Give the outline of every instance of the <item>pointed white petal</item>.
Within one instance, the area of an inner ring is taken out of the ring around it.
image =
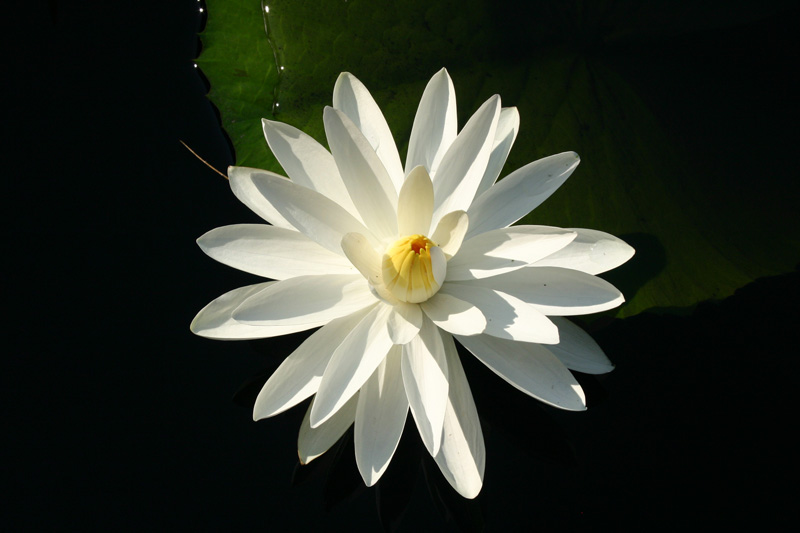
[[[567,268],[577,270],[594,275],[613,269],[628,261],[634,255],[635,250],[621,239],[607,233],[595,230],[577,228],[571,230],[577,233],[576,239],[560,250],[536,262],[534,266],[549,266]]]
[[[408,175],[400,190],[398,201],[397,220],[399,235],[404,236],[418,234],[425,236],[429,235],[434,203],[433,185],[426,169],[421,166],[416,166]]]
[[[416,166],[423,165],[431,174],[435,173],[443,156],[457,136],[457,116],[455,91],[451,80],[446,70],[442,69],[430,79],[422,96],[414,121],[410,137],[405,169],[407,173]]]
[[[310,188],[320,193],[337,203],[351,213],[355,212],[355,208],[336,166],[332,155],[320,144],[314,139],[300,130],[284,123],[262,119],[262,123],[265,136],[271,150],[291,180],[299,185]]]
[[[496,181],[504,165],[519,130],[520,117],[516,107],[510,107],[501,109],[492,150],[486,169],[476,193],[476,197],[490,188]]]
[[[265,200],[269,198],[271,204],[291,226],[334,253],[342,254],[341,239],[346,233],[355,232],[365,235],[373,245],[377,246],[379,241],[370,230],[338,204],[319,193],[293,183],[289,180],[270,173],[253,173],[246,179],[242,178],[241,182]],[[235,178],[231,177],[232,187]]]
[[[496,95],[485,102],[473,115],[453,142],[445,155],[433,179],[435,202],[433,221],[435,225],[445,214],[458,210],[468,210],[487,165],[497,125],[500,109],[500,98]]]
[[[310,426],[310,414],[314,406],[315,399],[307,410],[298,435],[298,456],[301,464],[307,464],[324,453],[334,445],[354,422],[358,399],[358,393],[356,393],[335,413],[328,419],[326,423],[314,428]]]
[[[337,166],[355,206],[365,224],[380,239],[396,238],[397,234],[396,212],[397,208],[397,191],[381,161],[359,129],[344,113],[327,106],[324,112],[324,124],[327,138]]]
[[[413,339],[418,334],[423,322],[423,314],[418,304],[412,304],[398,301],[394,304],[392,312],[389,316],[387,324],[389,335],[393,343],[397,345],[402,345],[407,343]]]
[[[470,281],[472,285],[488,287],[513,296],[530,304],[547,316],[573,316],[600,312],[617,307],[625,301],[622,293],[605,280],[579,271],[562,268],[531,266],[489,278]]]
[[[237,198],[259,216],[274,226],[294,230],[296,229],[278,210],[274,205],[272,199],[265,196],[255,184],[267,175],[271,179],[289,182],[287,178],[264,170],[242,167],[230,166],[228,170],[229,181],[232,191]]]
[[[280,281],[243,301],[233,312],[233,319],[249,324],[274,326],[302,324],[308,325],[305,329],[322,325],[335,318],[348,315],[376,303],[376,299],[369,290],[366,280],[360,274],[354,275],[302,276]]]
[[[565,152],[535,161],[517,170],[498,182],[474,201],[468,211],[470,226],[467,237],[471,237],[490,230],[506,227],[520,219],[538,206],[560,187],[576,168],[580,160],[575,152]]]
[[[561,249],[567,245],[576,237],[576,233],[565,230],[543,226],[512,226],[483,233],[463,243],[459,251],[448,264],[447,279],[451,281],[479,279],[493,276],[521,268]]]
[[[555,407],[567,410],[579,411],[586,409],[585,396],[580,386],[568,369],[545,347],[535,344],[517,342],[486,335],[467,337],[456,336],[457,340],[482,362],[498,375],[515,387],[529,395]]]
[[[370,308],[333,320],[311,335],[293,352],[281,364],[263,386],[255,402],[253,414],[254,420],[258,420],[276,415],[296,405],[317,392],[324,371],[335,350],[349,333],[363,318]]]
[[[395,142],[388,125],[380,109],[367,89],[356,77],[344,71],[338,78],[335,85],[333,95],[333,107],[343,112],[360,130],[378,156],[395,186],[395,190],[399,191],[403,182],[404,174]]]
[[[241,323],[232,318],[232,314],[237,307],[248,298],[272,286],[278,282],[268,282],[239,288],[224,294],[205,306],[196,316],[190,326],[190,330],[197,335],[207,338],[219,340],[233,340],[254,339],[274,337],[311,329],[314,325],[299,324],[289,325],[260,326]]]
[[[205,253],[219,262],[240,270],[261,276],[278,280],[305,275],[352,274],[356,272],[352,264],[346,258],[329,251],[299,232],[263,224],[239,224],[217,228],[206,233],[197,240],[198,244]]]
[[[335,351],[325,371],[317,393],[310,421],[313,428],[323,423],[345,403],[363,384],[385,357],[392,344],[387,328],[387,321],[392,310],[391,306],[381,303],[366,315],[353,329]]]
[[[473,335],[484,332],[487,324],[487,319],[477,307],[470,303],[445,293],[441,290],[427,301],[420,304],[427,317],[431,319],[436,325],[444,330],[454,334]]]
[[[481,491],[485,466],[485,448],[478,413],[452,337],[448,334],[442,332],[442,337],[448,364],[449,378],[448,398],[443,425],[441,446],[439,452],[434,458],[442,473],[454,489],[465,498],[474,498]]]
[[[544,314],[537,310],[534,306],[507,294],[500,293],[485,287],[468,282],[463,284],[459,283],[448,283],[439,291],[467,302],[478,308],[486,318],[487,324],[484,333],[494,336],[515,341],[554,344],[558,342],[558,329]]]
[[[613,370],[614,366],[591,336],[568,319],[560,317],[551,317],[559,330],[559,344],[546,346],[567,368],[588,374],[603,374]]]
[[[452,257],[459,251],[469,226],[469,220],[467,214],[463,211],[454,211],[444,216],[440,219],[434,232],[431,238],[442,250],[448,258]]]
[[[442,438],[442,426],[447,402],[448,388],[448,377],[447,362],[441,336],[438,329],[429,319],[425,319],[419,334],[410,342],[404,345],[402,351],[402,376],[410,408],[422,440],[430,454],[434,456],[438,453]]]
[[[355,456],[357,465],[366,485],[373,486],[384,473],[396,449],[402,434],[409,408],[403,383],[400,366],[401,348],[393,345],[385,358],[359,391],[354,431]]]

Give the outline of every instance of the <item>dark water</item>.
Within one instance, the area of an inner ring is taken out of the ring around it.
[[[252,393],[303,335],[267,342],[216,343],[192,336],[187,327],[194,314],[213,297],[253,279],[207,259],[192,241],[210,228],[248,220],[223,179],[210,172],[177,142],[181,138],[218,169],[234,162],[192,58],[197,54],[198,6],[195,2],[76,5],[53,0],[14,15],[5,127],[15,139],[4,147],[8,184],[5,233],[6,368],[3,373],[7,501],[4,521],[10,528],[121,529],[377,529],[394,524],[407,531],[449,528],[500,530],[618,527],[657,529],[685,524],[734,525],[754,516],[767,527],[793,514],[793,502],[783,487],[796,477],[791,436],[798,365],[795,346],[800,276],[796,271],[755,281],[726,300],[706,303],[683,315],[646,313],[629,319],[592,323],[590,330],[617,367],[605,377],[578,376],[588,395],[589,411],[576,414],[549,409],[511,388],[469,356],[462,359],[479,409],[487,447],[486,480],[480,497],[470,502],[454,496],[412,431],[407,431],[383,481],[373,490],[362,487],[347,438],[309,467],[297,468],[294,445],[303,407],[257,424],[250,419]],[[791,162],[797,110],[786,69],[798,11],[784,11],[680,35],[673,46],[644,39],[639,44],[659,69],[629,67],[631,78],[648,90],[642,97],[688,147],[708,146],[723,166],[702,185],[711,190],[726,178],[725,203],[766,195],[765,208],[798,196]],[[653,89],[659,76],[682,80],[663,91]],[[217,180],[215,194],[192,185]]]

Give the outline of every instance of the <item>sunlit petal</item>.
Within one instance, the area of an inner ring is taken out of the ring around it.
[[[576,411],[585,410],[586,406],[585,396],[582,389],[574,377],[564,365],[545,347],[534,344],[516,342],[487,335],[479,335],[468,337],[457,336],[458,341],[482,362],[502,378],[523,392],[548,404],[562,409]]]
[[[370,487],[377,482],[385,471],[397,447],[406,421],[409,405],[403,384],[400,363],[402,349],[398,346],[394,346],[389,351],[386,357],[365,383],[359,392],[355,419],[354,438],[356,462],[365,484]]]

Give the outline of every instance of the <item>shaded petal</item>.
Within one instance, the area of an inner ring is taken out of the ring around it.
[[[438,223],[439,219],[446,214],[458,210],[467,210],[475,197],[475,193],[485,170],[489,157],[500,111],[500,98],[496,95],[485,102],[473,115],[453,142],[444,157],[433,179],[435,197],[434,224]]]
[[[335,413],[323,424],[317,427],[310,427],[310,417],[316,398],[310,405],[301,424],[298,439],[298,456],[301,464],[307,464],[324,453],[334,445],[354,422],[356,414],[358,399],[358,393],[356,393]]]
[[[493,145],[490,157],[487,166],[476,193],[476,197],[490,188],[496,181],[507,159],[509,153],[513,145],[519,129],[520,119],[519,113],[516,107],[502,108],[499,117]]]
[[[237,321],[255,325],[307,325],[306,329],[322,325],[335,318],[348,315],[375,303],[377,299],[372,295],[365,280],[359,274],[353,275],[301,276],[280,281],[246,299],[233,311],[233,318]]]
[[[273,201],[267,197],[256,187],[256,183],[267,176],[271,179],[282,180],[286,182],[291,182],[286,178],[264,170],[243,167],[229,166],[228,171],[229,183],[235,196],[255,213],[274,226],[294,230],[296,229],[278,210],[274,205]]]
[[[326,369],[316,396],[314,408],[311,415],[311,426],[315,427],[323,423],[345,403],[363,384],[385,357],[392,344],[387,328],[387,321],[393,307],[381,303],[369,312],[352,330],[342,343],[337,347]]]
[[[452,337],[446,333],[441,333],[447,360],[449,376],[449,390],[442,431],[442,442],[439,452],[434,458],[443,475],[455,490],[465,498],[474,498],[481,490],[485,466],[485,448],[478,413]]]
[[[575,378],[563,364],[546,348],[537,344],[516,342],[487,335],[478,335],[469,337],[456,336],[457,340],[490,369],[512,385],[527,394],[548,404],[562,409],[578,411],[586,409],[585,395]]]
[[[448,377],[447,362],[441,336],[438,329],[429,319],[425,319],[419,334],[402,348],[402,376],[410,408],[423,442],[431,455],[434,456],[438,453],[442,438],[442,426],[447,402],[448,388]]]
[[[276,415],[296,405],[317,392],[324,371],[335,350],[349,333],[364,317],[370,309],[365,309],[344,317],[334,319],[307,338],[304,342],[285,359],[263,386],[255,402],[253,414],[254,420],[258,420]]]
[[[342,72],[336,81],[333,93],[333,107],[343,112],[359,129],[379,158],[395,186],[395,190],[399,191],[405,176],[394,140],[388,125],[379,107],[365,86],[354,76],[347,72]]]
[[[439,291],[470,303],[479,309],[487,319],[487,324],[484,332],[490,335],[515,341],[554,344],[558,342],[558,329],[547,317],[534,306],[512,296],[495,291],[489,288],[469,283],[448,283]]]
[[[460,248],[464,238],[468,229],[469,221],[467,214],[463,211],[454,211],[444,216],[440,219],[434,232],[431,238],[442,250],[448,258],[456,254]]]
[[[219,340],[233,340],[254,339],[274,337],[311,329],[314,325],[301,324],[287,325],[251,325],[238,322],[232,318],[233,311],[244,301],[254,295],[273,286],[276,282],[267,282],[239,288],[224,294],[211,302],[198,313],[190,325],[190,330],[197,335],[207,338]]]
[[[470,226],[467,237],[471,237],[490,230],[506,227],[520,219],[538,206],[560,187],[576,168],[580,160],[575,152],[565,152],[535,161],[517,170],[498,182],[474,201],[468,211]]]
[[[554,267],[537,267],[531,266],[489,278],[470,281],[471,285],[485,286],[513,296],[532,305],[544,314],[554,316],[569,316],[596,313],[617,307],[625,301],[622,293],[607,281],[580,271]]]
[[[433,185],[425,168],[417,165],[408,175],[400,190],[398,201],[397,216],[397,224],[400,237],[417,234],[427,236],[430,232],[434,201]]]
[[[337,166],[355,206],[365,224],[380,239],[397,238],[397,191],[381,161],[359,129],[344,113],[327,106],[324,112],[324,124],[327,138]]]
[[[565,247],[578,235],[571,231],[543,226],[512,226],[483,233],[463,243],[459,251],[448,264],[447,279],[452,281],[477,279],[494,276],[524,267]]]
[[[239,224],[217,228],[206,233],[197,240],[198,244],[205,253],[219,262],[240,270],[261,276],[278,280],[304,275],[355,274],[355,268],[346,258],[331,252],[297,231],[261,224]]]
[[[338,254],[342,254],[341,239],[346,233],[355,232],[365,235],[373,245],[378,245],[379,241],[372,232],[340,205],[319,193],[293,183],[287,179],[270,173],[258,174],[254,173],[240,179],[243,183],[266,201],[267,197],[271,203],[290,224],[304,234],[324,247]],[[232,184],[235,177],[231,177]]]
[[[337,168],[333,157],[325,148],[314,139],[300,130],[284,123],[262,119],[262,124],[265,136],[270,148],[282,167],[293,182],[316,191],[337,203],[350,212],[355,212],[355,208]]]
[[[379,285],[381,282],[381,257],[375,250],[365,236],[359,233],[349,233],[343,236],[341,243],[341,247],[345,255],[352,265],[373,285]]]
[[[626,262],[634,255],[635,251],[632,247],[619,238],[601,231],[577,228],[571,230],[577,233],[577,238],[568,245],[555,253],[536,262],[533,266],[549,266],[567,268],[581,271],[589,274],[596,275],[615,268]]]
[[[445,68],[434,75],[428,83],[421,98],[411,131],[405,168],[406,173],[418,165],[424,166],[431,175],[435,173],[444,155],[457,136],[457,119],[456,98],[454,86]]]
[[[354,436],[356,463],[366,485],[373,486],[384,473],[397,447],[403,431],[409,407],[403,383],[400,365],[401,351],[400,346],[393,346],[385,358],[359,391],[355,421]]]
[[[474,305],[449,294],[443,293],[441,289],[436,295],[419,305],[428,317],[440,328],[451,333],[465,335],[475,335],[484,331],[487,324],[486,316]]]
[[[555,323],[559,330],[559,344],[546,346],[567,368],[588,374],[601,374],[609,372],[614,369],[614,366],[593,338],[581,328],[573,323],[568,319],[554,316],[551,320]]]
[[[419,332],[423,322],[423,314],[418,304],[412,304],[398,301],[393,306],[392,312],[389,316],[387,324],[389,335],[393,343],[397,345],[402,345],[411,341]]]

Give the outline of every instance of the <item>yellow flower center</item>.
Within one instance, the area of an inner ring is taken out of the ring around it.
[[[418,303],[423,302],[432,297],[441,287],[434,277],[434,270],[432,264],[431,249],[437,245],[423,235],[416,234],[400,238],[387,249],[382,258],[382,273],[384,285],[389,292],[400,301],[411,303]]]

